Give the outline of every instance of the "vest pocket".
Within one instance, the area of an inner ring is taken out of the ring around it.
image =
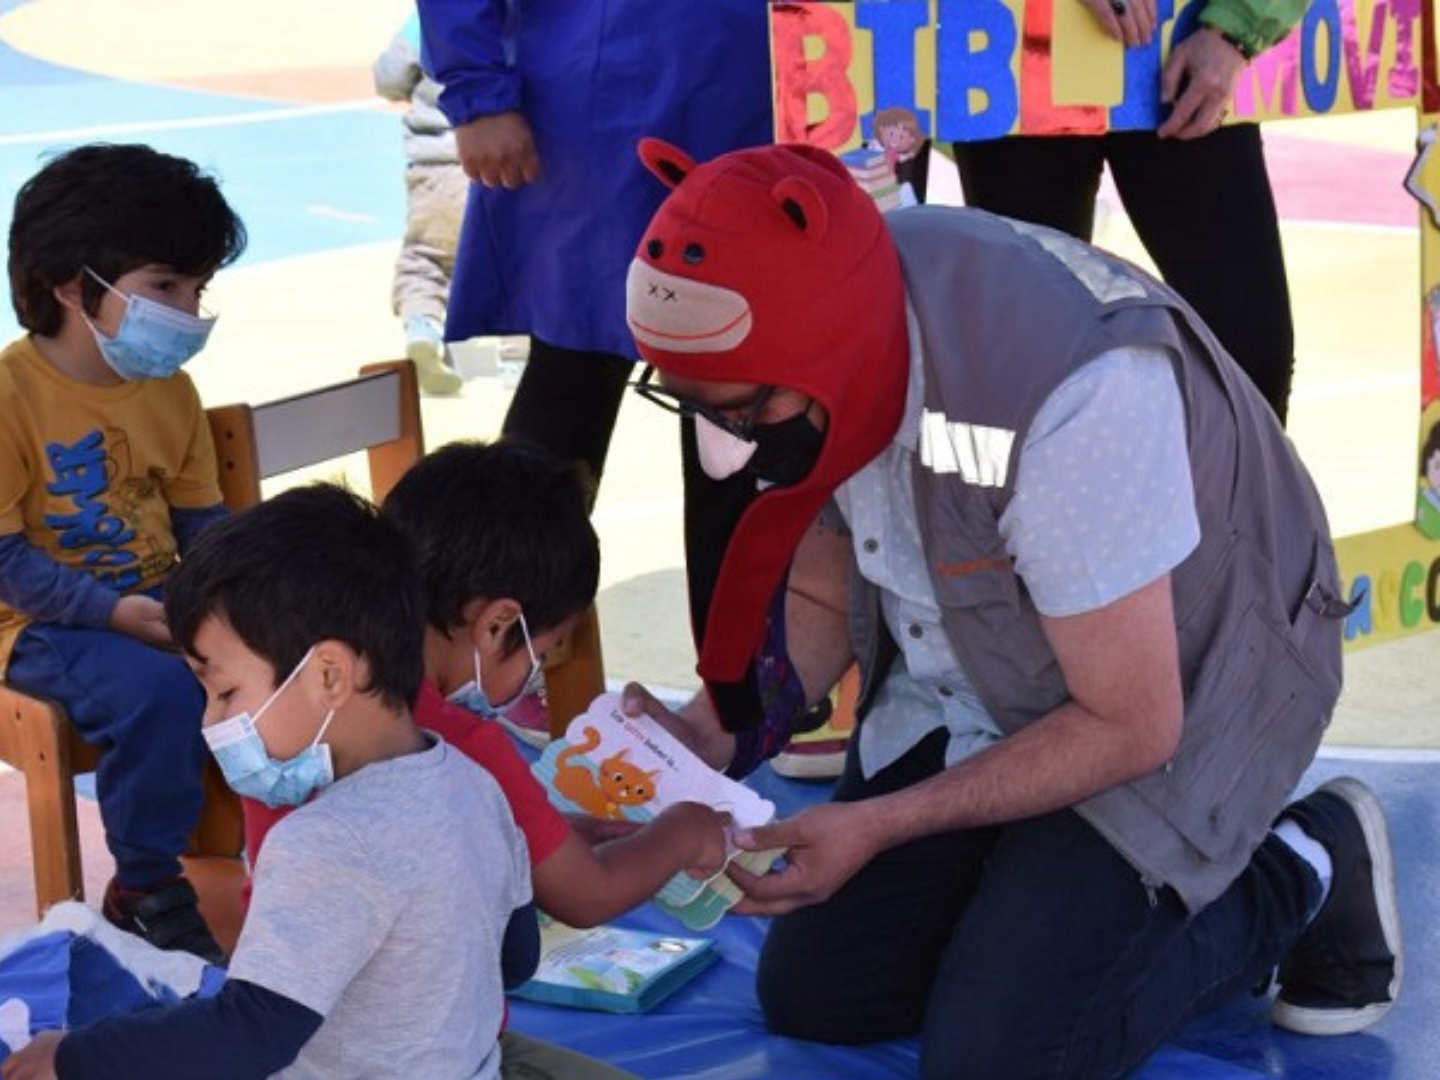
[[[1209,859],[1222,859],[1259,842],[1315,752],[1335,701],[1332,678],[1318,677],[1297,647],[1310,628],[1278,625],[1252,603],[1230,633],[1219,639],[1225,652],[1202,669],[1186,706],[1187,727],[1180,751],[1168,767],[1137,782],[1136,789]]]

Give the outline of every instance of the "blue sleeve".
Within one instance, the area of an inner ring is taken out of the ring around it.
[[[459,127],[481,116],[521,109],[520,77],[506,44],[513,0],[418,0],[423,42],[423,62],[426,70],[443,87],[438,104],[453,126]]]
[[[111,615],[121,595],[86,574],[61,564],[30,543],[18,532],[0,538],[0,600],[35,620],[63,625],[102,629],[108,627]]]
[[[533,975],[538,965],[540,949],[539,932],[535,906],[533,902],[516,909],[512,914],[505,932],[501,953],[502,980],[506,990],[511,990],[521,985]]]
[[[191,1000],[107,1019],[70,1032],[60,1043],[56,1057],[56,1072],[60,1080],[200,1080],[262,1080],[289,1066],[321,1025],[323,1017],[294,1001],[248,982],[232,979],[212,998]]]
[[[218,503],[210,507],[190,509],[171,508],[171,520],[178,551],[181,556],[188,552],[199,535],[216,522],[228,516],[229,510],[222,504]]]

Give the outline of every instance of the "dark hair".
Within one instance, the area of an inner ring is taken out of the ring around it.
[[[248,242],[244,226],[221,194],[217,183],[191,162],[141,145],[88,144],[53,158],[18,191],[10,228],[8,266],[12,304],[23,328],[46,337],[60,332],[64,311],[53,295],[54,289],[81,274],[81,302],[89,314],[97,312],[105,287],[81,271],[88,267],[108,283],[139,267],[160,263],[183,275],[206,277],[238,258]]]
[[[593,603],[599,580],[599,542],[588,517],[588,493],[577,468],[542,450],[506,442],[463,441],[449,444],[425,456],[406,473],[384,501],[381,512],[409,539],[420,571],[428,623],[446,633],[464,624],[464,606],[475,599],[513,598],[520,604],[532,637],[552,629]],[[506,637],[507,652],[521,647],[524,641],[517,623]]]
[[[419,581],[404,538],[363,498],[335,484],[319,483],[287,490],[215,524],[200,537],[166,582],[165,612],[173,638],[187,653],[198,656],[194,640],[201,624],[211,615],[224,620],[252,652],[269,662],[279,678],[297,666],[309,648],[325,638],[343,641],[368,661],[372,677],[364,692],[377,692],[386,703],[397,708],[413,703],[423,677],[423,612]]]

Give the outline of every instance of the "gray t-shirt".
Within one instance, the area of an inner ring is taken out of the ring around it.
[[[325,1020],[291,1067],[278,1074],[286,1080],[488,1080],[499,1073],[498,1037],[505,1011],[499,954],[510,914],[531,899],[527,850],[502,794],[490,775],[441,740],[423,752],[372,764],[340,780],[274,826],[257,863],[252,901],[229,971],[230,977],[254,983],[318,1012]]]

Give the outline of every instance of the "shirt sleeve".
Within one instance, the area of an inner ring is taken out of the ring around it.
[[[107,627],[120,595],[89,575],[62,565],[17,533],[0,538],[0,601],[36,620],[62,625],[101,629]]]
[[[506,31],[512,3],[505,0],[418,0],[426,68],[443,89],[437,103],[451,124],[458,127],[480,116],[518,110],[521,106],[520,75],[506,47]]]
[[[1286,37],[1303,16],[1308,5],[1308,0],[1208,0],[1199,17],[1201,23],[1234,39],[1252,56],[1264,51]]]
[[[513,911],[505,929],[501,951],[501,969],[503,985],[507,991],[520,986],[534,974],[538,965],[540,953],[540,936],[536,907],[532,900]]]
[[[172,508],[207,509],[222,502],[217,457],[208,418],[194,385],[186,372],[182,371],[171,377],[178,382],[176,392],[180,397],[180,406],[189,414],[189,439],[179,471],[164,483],[164,498]]]
[[[1116,349],[1089,362],[1058,387],[1040,408],[1021,451],[1014,496],[1000,519],[1000,534],[1040,613],[1056,617],[1096,610],[1138,589],[1177,567],[1198,544],[1200,534],[1191,474],[1183,403],[1169,356],[1158,349]]]
[[[171,507],[172,530],[174,534],[179,554],[183,557],[190,549],[197,538],[213,524],[228,515],[228,510],[221,502],[209,507],[191,509]]]
[[[282,996],[250,983],[232,979],[212,998],[189,1000],[107,1019],[68,1033],[58,1046],[55,1069],[60,1080],[206,1080],[244,1080],[273,1075],[292,1063],[323,1022],[318,1014]]]

